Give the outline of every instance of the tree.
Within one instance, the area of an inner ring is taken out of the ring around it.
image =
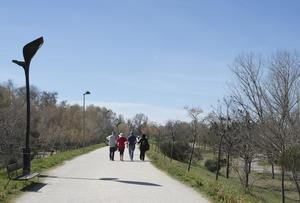
[[[148,117],[142,113],[138,113],[140,114],[137,114],[133,117],[132,122],[133,127],[136,129],[137,133],[137,134],[141,135],[143,133],[142,130],[147,124],[148,120]]]
[[[238,121],[239,135],[236,147],[236,155],[242,159],[244,163],[242,173],[238,170],[240,170],[239,164],[234,168],[237,173],[238,173],[240,180],[241,183],[245,190],[248,189],[249,185],[249,176],[251,172],[251,164],[253,159],[256,152],[255,143],[255,137],[254,135],[259,133],[259,129],[257,129],[255,124],[251,119],[249,114],[247,111],[239,110],[237,112]]]
[[[31,118],[32,130],[30,136],[34,139],[30,139],[33,151],[36,152],[41,150],[46,151],[55,149],[60,150],[65,150],[83,146],[86,141],[87,145],[101,142],[113,128],[113,122],[115,118],[115,113],[105,108],[98,107],[91,105],[87,107],[86,116],[86,127],[87,132],[86,137],[82,137],[81,128],[81,121],[82,117],[81,110],[81,106],[77,105],[68,105],[65,100],[57,104],[57,92],[51,92],[41,91],[32,85],[31,90],[31,110],[32,114]],[[20,158],[20,153],[17,149],[24,147],[25,111],[26,113],[25,104],[26,92],[24,87],[16,88],[12,82],[8,82],[0,85],[0,140],[0,162],[5,164],[11,159],[16,159]]]
[[[300,201],[300,179],[299,175],[300,171],[300,145],[295,145],[288,148],[285,154],[285,158],[284,156],[281,161],[282,162],[281,164],[285,166],[287,170],[288,170],[292,173],[290,173],[291,178],[295,185],[298,192],[299,198]]]
[[[147,134],[151,135],[151,137],[153,137],[156,143],[155,146],[155,151],[159,153],[160,151],[160,150],[162,131],[163,126],[160,125],[156,123],[149,123],[147,127]]]
[[[260,147],[275,155],[277,160],[281,160],[285,155],[286,151],[292,140],[296,138],[295,132],[293,129],[296,122],[295,117],[293,115],[296,110],[298,100],[297,96],[299,87],[300,70],[299,69],[300,65],[298,56],[294,53],[284,52],[279,52],[271,58],[269,62],[265,62],[262,58],[255,55],[254,54],[242,55],[236,58],[232,68],[237,80],[237,84],[235,89],[233,89],[233,93],[236,103],[240,105],[241,108],[248,111],[252,120],[260,126],[261,135],[257,140]],[[281,182],[282,202],[285,203],[285,187],[284,183],[285,177],[285,169],[284,165],[281,165]],[[263,68],[268,69],[268,73],[264,75]]]
[[[225,151],[227,159],[226,175],[227,179],[229,176],[229,172],[230,158],[236,138],[236,128],[230,115],[231,105],[232,105],[232,101],[233,100],[224,98],[223,103],[219,102],[218,107],[210,114],[208,118],[210,122],[210,133],[217,139],[213,140],[213,141],[216,146],[218,152],[217,161],[216,180],[218,180],[219,173],[221,166],[222,151]],[[224,108],[225,106],[225,110],[224,112]]]
[[[196,141],[198,134],[198,125],[200,117],[200,114],[203,112],[201,108],[197,107],[191,107],[193,108],[186,107],[185,108],[187,111],[190,118],[192,119],[191,124],[193,139],[192,143],[192,147],[189,160],[188,167],[188,171],[190,171],[190,169],[193,157],[195,146]]]
[[[173,154],[175,141],[176,131],[176,121],[168,121],[166,124],[166,128],[167,128],[170,134],[169,133],[171,140],[170,138],[171,143],[170,158],[170,162],[172,162],[173,158]]]

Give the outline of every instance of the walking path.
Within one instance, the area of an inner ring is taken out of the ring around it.
[[[119,161],[119,154],[115,154],[115,161],[109,161],[108,147],[104,147],[66,162],[65,164],[49,171],[43,174],[43,178],[39,178],[41,183],[28,190],[15,201],[19,203],[55,203],[66,202],[70,203],[83,202],[97,203],[102,202],[107,203],[112,202],[121,203],[119,202],[142,203],[150,202],[159,203],[176,203],[174,202],[183,203],[203,203],[208,201],[192,189],[180,183],[154,167],[147,159],[143,162],[138,160],[139,152],[137,149],[135,152],[134,162],[129,161],[128,150],[125,150],[123,162]]]

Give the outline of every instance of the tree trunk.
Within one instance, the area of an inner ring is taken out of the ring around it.
[[[300,200],[300,187],[298,182],[297,171],[293,170],[292,173],[292,178],[296,186],[299,198],[299,202]]]
[[[174,138],[172,135],[172,142],[171,149],[171,153],[170,162],[172,162],[173,158],[173,154],[174,142]]]
[[[220,164],[221,152],[222,142],[224,134],[223,136],[222,134],[219,144],[218,150],[218,154],[217,169],[216,176],[216,180],[218,180],[219,172],[220,168]]]
[[[196,123],[194,123],[193,134],[193,139],[194,137],[193,141],[192,150],[190,156],[188,167],[188,171],[189,173],[190,169],[192,161],[194,150],[196,140],[197,136],[197,130]]]
[[[158,137],[158,144],[157,142],[158,148],[158,153],[160,153],[160,140],[161,134],[159,132]]]
[[[300,187],[296,179],[295,181],[296,187],[298,192],[299,200],[300,202]]]
[[[245,164],[244,168],[245,174],[245,189],[248,188],[249,184],[249,165],[250,163],[246,157],[245,161],[244,165]]]
[[[189,161],[188,167],[188,171],[190,171],[191,164],[194,151],[194,147],[196,139],[196,137],[194,137],[193,146],[192,144],[192,149]]]
[[[246,173],[245,187],[246,188],[248,188],[249,184],[249,173]]]
[[[271,165],[272,169],[272,179],[276,178],[275,177],[274,170],[274,163],[272,161]]]
[[[250,159],[248,163],[248,172],[250,175],[251,171],[251,168],[252,160]]]
[[[166,152],[166,156],[168,156],[171,162],[171,146],[172,148],[171,144],[171,140],[169,140],[168,143],[168,148]]]
[[[283,166],[281,169],[281,187],[282,199],[282,203],[285,203],[285,183],[284,185],[285,177],[285,170]]]
[[[230,160],[230,155],[231,154],[227,153],[227,162],[226,173],[226,177],[228,180],[229,176],[229,169],[230,163],[229,158]]]

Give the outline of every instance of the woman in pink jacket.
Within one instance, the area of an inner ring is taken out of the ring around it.
[[[125,148],[125,142],[128,140],[124,137],[123,133],[120,133],[119,138],[117,140],[117,144],[118,150],[120,153],[120,161],[123,161],[123,156]]]

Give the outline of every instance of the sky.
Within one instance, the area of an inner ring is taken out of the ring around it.
[[[1,2],[0,11],[0,84],[12,79],[17,86],[25,85],[24,74],[21,68],[12,63],[12,59],[23,60],[22,49],[25,44],[41,36],[44,36],[44,43],[31,62],[30,73],[30,83],[43,91],[57,92],[59,101],[67,100],[69,104],[82,104],[84,91],[89,90],[92,94],[86,96],[86,105],[96,105],[109,108],[118,114],[122,114],[127,118],[131,118],[138,113],[144,113],[153,122],[163,123],[169,120],[189,120],[184,106],[203,108],[204,114],[211,111],[223,97],[230,94],[229,85],[233,77],[230,66],[239,54],[254,52],[265,56],[269,56],[279,50],[299,51],[300,43],[300,0],[254,0],[250,1],[228,0],[108,0],[65,1],[57,0],[31,1],[33,0],[22,1],[10,0]]]

